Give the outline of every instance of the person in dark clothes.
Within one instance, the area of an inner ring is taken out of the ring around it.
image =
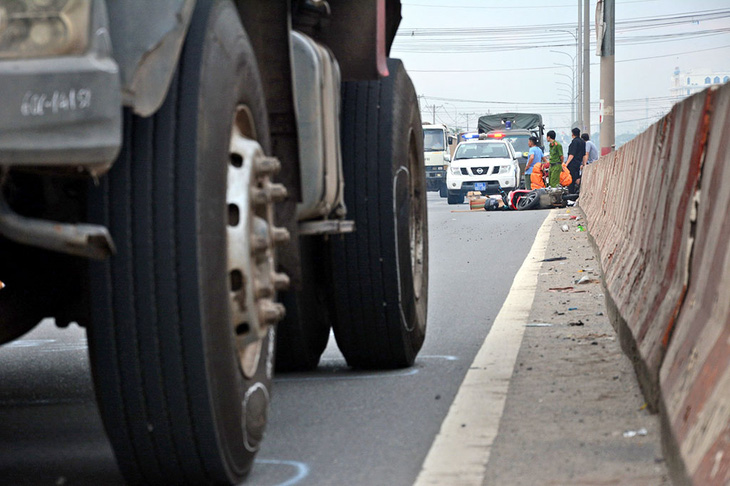
[[[580,182],[580,172],[586,158],[585,141],[580,138],[581,132],[578,127],[572,129],[572,140],[569,146],[568,152],[568,156],[566,164],[572,178],[572,182],[568,188],[569,194],[574,194],[578,193]]]

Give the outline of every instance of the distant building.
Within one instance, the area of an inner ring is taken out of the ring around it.
[[[696,69],[685,71],[680,71],[679,67],[676,67],[671,78],[670,87],[670,94],[675,102],[700,91],[712,85],[722,84],[730,80],[730,71],[713,71],[709,69]]]

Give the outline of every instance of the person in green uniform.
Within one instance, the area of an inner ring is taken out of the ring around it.
[[[546,135],[549,145],[549,162],[550,166],[549,171],[549,181],[550,187],[560,187],[560,175],[562,171],[562,166],[564,159],[562,145],[555,140],[556,134],[554,130],[549,130]]]

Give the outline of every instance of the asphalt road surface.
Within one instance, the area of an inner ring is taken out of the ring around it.
[[[413,368],[387,372],[354,372],[348,369],[332,338],[319,367],[315,372],[281,375],[276,378],[268,432],[253,471],[246,484],[265,486],[284,485],[412,485],[466,372],[483,341],[508,292],[514,276],[528,252],[546,212],[468,212],[468,204],[450,206],[435,193],[428,193],[429,207],[430,280],[427,340]],[[52,322],[45,322],[23,338],[0,348],[0,484],[26,485],[113,485],[122,483],[95,407],[83,331],[75,327],[63,330],[54,328]]]

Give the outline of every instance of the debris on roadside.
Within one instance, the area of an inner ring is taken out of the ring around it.
[[[642,429],[634,430],[630,430],[626,431],[623,433],[623,437],[628,438],[636,437],[637,436],[644,436],[648,435],[648,432],[646,428],[640,428]]]
[[[561,227],[561,230],[564,232],[568,232],[569,230],[569,228],[567,224],[563,224]]]
[[[584,326],[584,322],[581,320],[576,321],[578,322],[570,322],[569,321],[568,326],[573,326],[571,327],[578,326]]]
[[[553,324],[541,322],[537,322],[533,323],[528,323],[524,326],[527,327],[551,327],[554,325]]]
[[[482,193],[474,194],[470,191],[468,195],[469,202],[469,206],[470,210],[482,210],[484,209],[487,198],[480,194]]]
[[[585,293],[588,291],[582,290],[575,290],[574,287],[560,287],[558,288],[549,288],[548,291],[553,292],[576,293]]]
[[[559,257],[553,257],[544,259],[539,262],[551,262],[567,260],[567,257],[561,256]]]

